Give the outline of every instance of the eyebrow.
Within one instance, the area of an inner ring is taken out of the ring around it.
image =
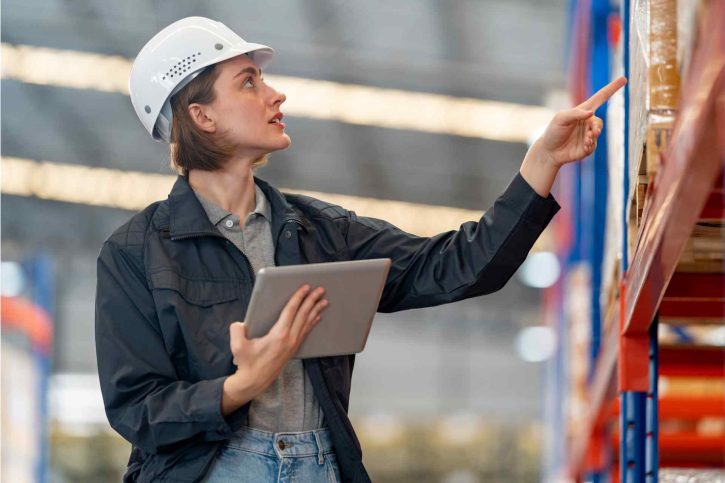
[[[255,75],[257,75],[261,77],[262,73],[261,69],[257,69],[253,67],[246,67],[234,75],[233,79],[244,73],[249,73]]]

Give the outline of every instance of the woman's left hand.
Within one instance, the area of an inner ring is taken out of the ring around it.
[[[626,84],[626,77],[620,77],[601,89],[590,98],[574,108],[569,110],[558,112],[554,117],[539,140],[543,151],[553,165],[558,168],[565,164],[579,160],[591,154],[595,149],[603,124],[602,119],[594,116],[594,112],[617,91]]]

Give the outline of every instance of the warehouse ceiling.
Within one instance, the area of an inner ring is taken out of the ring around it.
[[[386,90],[441,95],[453,103],[462,98],[503,102],[505,106],[543,106],[549,94],[564,88],[565,1],[465,1],[346,1],[342,0],[252,1],[227,0],[197,1],[2,0],[2,45],[44,47],[56,52],[96,53],[129,61],[156,31],[183,16],[198,15],[219,19],[247,40],[272,46],[277,54],[267,73],[272,77],[329,81],[338,86],[364,86]],[[540,368],[517,359],[512,342],[519,328],[538,323],[539,293],[514,279],[501,293],[449,306],[379,317],[380,330],[372,332],[368,353],[361,356],[354,390],[360,394],[358,407],[353,394],[352,410],[364,412],[384,403],[389,410],[409,408],[414,393],[421,413],[447,408],[482,409],[502,417],[537,416],[539,403]],[[275,154],[258,175],[276,185],[298,190],[435,205],[484,211],[513,177],[526,151],[526,143],[458,134],[451,126],[434,132],[408,127],[384,127],[299,113],[286,116],[287,131],[294,142],[289,150]],[[2,156],[64,164],[168,174],[166,147],[150,139],[136,118],[127,95],[94,87],[76,88],[6,77],[2,82]],[[55,371],[94,372],[93,325],[93,294],[95,283],[95,258],[104,239],[133,213],[122,209],[18,196],[2,195],[2,260],[22,259],[44,250],[55,259],[57,278]],[[381,105],[375,115],[382,122],[399,114],[389,109],[415,108],[415,97],[403,97],[402,104]],[[451,386],[448,373],[465,374],[465,384]],[[413,374],[387,373],[385,367],[410,367]],[[406,366],[397,363],[399,353],[406,353]],[[415,377],[414,367],[425,367],[425,373]],[[58,70],[73,69],[73,63],[59,65]],[[97,78],[113,71],[87,73]],[[485,120],[495,127],[498,119]],[[461,126],[471,121],[461,117]]]

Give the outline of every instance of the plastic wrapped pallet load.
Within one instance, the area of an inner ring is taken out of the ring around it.
[[[678,56],[677,35],[678,31],[677,14],[677,2],[673,0],[634,0],[631,5],[630,25],[631,39],[630,47],[629,164],[629,184],[630,188],[628,209],[629,239],[629,255],[633,255],[636,236],[642,216],[647,187],[653,180],[659,166],[661,153],[666,149],[674,121],[676,107],[679,101],[680,77],[677,61]]]
[[[604,249],[601,270],[602,275],[600,297],[600,312],[605,323],[612,319],[611,315],[619,295],[619,289],[621,270],[623,237],[622,220],[624,193],[624,181],[623,177],[624,169],[624,95],[622,89],[611,97],[607,111],[607,117],[606,121],[607,131],[608,187]]]

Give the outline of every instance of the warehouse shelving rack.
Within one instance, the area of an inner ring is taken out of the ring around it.
[[[725,401],[722,394],[659,397],[658,376],[707,377],[722,385],[725,374],[725,354],[721,347],[661,345],[658,341],[658,322],[671,317],[692,321],[721,323],[725,317],[725,273],[683,273],[676,270],[695,225],[702,219],[722,221],[725,217],[725,198],[723,194],[723,166],[725,162],[725,0],[710,0],[686,77],[669,145],[662,157],[662,164],[648,188],[641,222],[631,260],[627,260],[627,215],[623,214],[623,255],[618,303],[602,322],[593,310],[591,337],[592,369],[589,380],[586,414],[558,463],[562,466],[557,473],[578,481],[657,481],[660,466],[725,466],[725,437],[720,433],[708,436],[689,431],[660,433],[660,422],[668,417],[683,420],[725,416]],[[592,43],[596,45],[607,17],[596,10],[609,2],[578,2],[573,31],[587,32]],[[582,55],[591,65],[592,92],[596,89],[607,56],[594,48]],[[629,0],[623,0],[621,7],[622,45],[629,46]],[[624,72],[628,75],[628,48],[623,48]],[[582,57],[580,52],[573,68],[582,72]],[[625,114],[629,103],[628,85],[624,93]],[[625,173],[624,206],[629,192]],[[601,252],[595,247],[593,254],[594,262]],[[597,279],[593,278],[593,290],[598,293]],[[612,428],[619,415],[619,430]],[[626,174],[628,150],[624,148]],[[580,87],[579,98],[587,91]]]

